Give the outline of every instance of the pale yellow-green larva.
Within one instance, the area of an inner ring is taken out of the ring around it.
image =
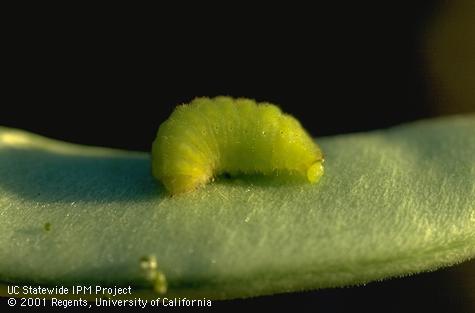
[[[152,171],[154,176],[163,183],[170,194],[174,195],[193,190],[205,184],[215,177],[225,173],[232,175],[249,174],[275,175],[279,173],[302,176],[310,183],[316,183],[323,174],[323,156],[320,148],[294,117],[284,113],[275,105],[268,103],[257,103],[253,100],[220,96],[213,98],[196,98],[191,103],[178,106],[167,120],[160,125],[157,136],[152,146]]]

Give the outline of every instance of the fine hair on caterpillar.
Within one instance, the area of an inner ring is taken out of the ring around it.
[[[152,146],[152,174],[161,181],[170,194],[174,195],[193,190],[210,181],[216,176],[226,173],[230,176],[252,174],[272,175],[279,172],[283,172],[303,177],[310,183],[316,183],[323,174],[323,155],[319,147],[294,117],[284,113],[275,105],[268,103],[258,103],[250,99],[219,96],[214,98],[195,98],[191,103],[177,106],[169,118],[161,124]]]

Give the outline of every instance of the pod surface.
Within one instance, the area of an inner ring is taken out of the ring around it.
[[[205,297],[217,299],[242,297],[355,284],[434,269],[461,262],[475,256],[475,115],[423,121],[380,131],[323,138],[318,140],[327,157],[326,173],[317,185],[305,184],[290,185],[249,176],[237,179],[217,181],[179,197],[171,197],[156,182],[150,173],[150,154],[136,153],[66,144],[12,129],[0,128],[0,280],[6,283],[24,283],[58,285],[97,284],[105,286],[131,285],[134,290],[152,287],[143,282],[140,263],[142,257],[154,255],[168,283],[167,296]]]

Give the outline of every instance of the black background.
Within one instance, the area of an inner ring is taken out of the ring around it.
[[[428,88],[424,65],[422,40],[425,26],[437,3],[429,2],[405,7],[387,1],[378,6],[347,1],[336,4],[319,4],[314,7],[279,7],[257,8],[223,7],[205,12],[186,7],[171,19],[167,10],[155,10],[149,15],[117,13],[113,7],[108,12],[86,17],[67,14],[28,22],[23,15],[6,27],[3,49],[5,58],[2,114],[0,124],[25,129],[59,139],[80,143],[148,151],[160,122],[165,120],[177,104],[190,101],[195,96],[227,95],[253,98],[279,104],[285,111],[295,115],[314,136],[320,136],[379,128],[434,115],[431,105],[427,100]]]
[[[426,26],[439,5],[438,1],[415,2],[407,6],[398,1],[382,1],[380,5],[348,2],[337,3],[316,3],[311,7],[291,7],[274,5],[267,7],[217,7],[205,11],[185,5],[177,11],[160,8],[133,8],[124,7],[90,8],[83,14],[81,9],[66,9],[60,14],[36,14],[35,7],[13,12],[11,21],[4,22],[2,74],[3,78],[0,125],[24,129],[51,137],[79,143],[148,151],[160,123],[165,120],[177,104],[190,101],[195,96],[229,95],[253,98],[278,104],[286,111],[297,117],[314,137],[375,129],[436,115],[430,94],[431,90],[425,64],[423,43]],[[473,302],[459,278],[475,265],[471,262],[433,273],[375,283],[366,286],[282,295],[215,303],[218,308],[252,308],[305,307],[312,310],[410,312],[423,310],[433,312],[463,312]]]

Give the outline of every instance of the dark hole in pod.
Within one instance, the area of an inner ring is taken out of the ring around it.
[[[225,179],[230,179],[233,177],[227,172],[225,172],[221,174],[221,177]]]

